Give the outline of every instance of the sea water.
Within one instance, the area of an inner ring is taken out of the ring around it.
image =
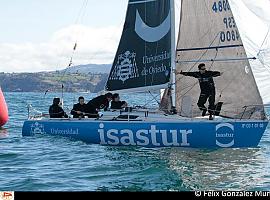
[[[139,147],[120,147],[104,146],[93,144],[86,144],[80,141],[74,141],[67,138],[45,135],[41,135],[33,137],[22,137],[22,122],[28,118],[28,108],[33,114],[47,113],[54,96],[62,97],[61,93],[42,93],[4,93],[9,109],[9,121],[0,132],[0,191],[6,190],[19,191],[182,191],[205,190],[270,190],[270,147],[269,126],[264,134],[258,148],[228,149],[207,150],[203,149],[165,148],[152,149]],[[122,100],[126,100],[132,106],[137,105],[151,107],[157,106],[156,99],[160,97],[156,94],[135,94],[121,96]],[[79,96],[84,96],[87,101],[96,95],[84,93],[64,93],[64,107],[68,112]]]

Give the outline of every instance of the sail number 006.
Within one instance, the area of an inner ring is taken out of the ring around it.
[[[230,6],[228,0],[221,0],[217,2],[214,2],[213,7],[212,5],[212,10],[217,13],[217,12],[221,12],[230,10]]]

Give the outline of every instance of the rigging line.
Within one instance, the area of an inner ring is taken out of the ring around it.
[[[66,73],[73,64],[73,58],[75,54],[76,49],[77,49],[79,30],[77,29],[75,33],[75,40],[73,48],[71,55],[69,64],[67,68],[66,68],[62,77],[60,80],[61,82]],[[77,19],[76,19],[74,24],[77,25],[82,21],[84,16],[85,16],[86,10],[88,4],[88,0],[84,0],[83,4],[79,12]]]
[[[144,39],[144,47],[145,53],[144,51],[144,56],[147,56],[147,43]],[[147,11],[147,7],[145,3],[144,16],[144,22],[146,22]],[[144,84],[146,87],[147,81],[147,76],[143,76],[145,77],[144,80]],[[148,104],[146,100],[146,94],[145,96],[145,105],[147,105]],[[147,63],[146,62],[144,66],[147,67]]]
[[[192,85],[188,86],[190,87],[192,87],[185,92],[185,93],[180,96],[180,99],[188,93],[199,83],[197,79],[196,82]]]
[[[220,100],[222,96],[223,91],[222,89],[219,95],[218,101],[220,101]],[[216,51],[216,56],[215,54],[214,60],[215,60],[218,54],[218,48]],[[214,61],[213,61],[210,67],[210,69],[213,67],[214,63]],[[219,39],[219,44],[220,46],[220,42],[221,42]],[[242,44],[242,46],[243,46],[243,45]],[[224,73],[224,72],[223,71],[223,73]],[[222,75],[222,74],[221,73],[221,75]]]
[[[144,41],[144,56],[148,56],[146,55],[147,49],[147,43],[148,42]],[[147,96],[145,92],[144,99],[144,107],[150,103],[148,101],[147,103],[146,96]],[[146,16],[147,14],[146,11],[147,13],[146,8],[145,6],[144,13],[144,21],[146,21]],[[147,80],[147,76],[144,76],[144,84],[146,87]],[[145,68],[147,65],[147,63],[145,63],[144,66]]]
[[[215,56],[214,57],[214,61],[217,57],[218,53],[218,49],[216,49]],[[213,66],[214,62],[213,60],[209,68],[210,70]],[[221,43],[220,39],[218,45],[220,45],[220,41]],[[219,34],[218,33],[218,35],[219,35]]]
[[[72,64],[73,60],[73,56],[71,56],[70,60],[69,65],[65,68],[63,73],[59,80],[59,82],[62,82],[62,88],[63,86],[63,80],[68,70],[69,70],[73,63]],[[74,54],[73,52],[72,55]]]
[[[199,85],[199,81],[197,79],[194,84],[186,87],[185,89],[190,87],[190,89],[188,89],[185,93],[180,96],[180,98],[181,98],[191,91],[198,83]],[[211,66],[212,66],[211,64],[210,68],[211,70]],[[216,53],[216,55],[217,55],[217,54]]]
[[[148,42],[144,41],[144,56],[148,56],[146,55],[147,49],[147,43]],[[147,13],[146,8],[147,6],[144,6],[144,21],[145,23],[147,14],[146,11]],[[146,98],[146,94],[143,96],[145,96],[144,99],[144,107],[150,103],[148,102],[147,102]],[[145,75],[144,77],[144,84],[145,86],[147,82],[147,78]],[[146,67],[147,66],[146,62],[144,66]],[[148,92],[151,94],[151,93],[149,90]]]
[[[84,1],[81,7],[78,15],[75,21],[75,25],[77,25],[78,24],[80,19],[83,17],[86,12],[86,8],[88,3],[88,0],[84,0]],[[68,69],[72,64],[73,60],[73,57],[75,53],[77,46],[77,39],[76,39],[71,55],[70,61],[68,67],[66,67],[64,71],[62,76],[60,77],[59,82],[63,82],[62,81]],[[51,91],[49,90],[50,89],[46,90],[44,97],[46,96],[47,92]],[[59,66],[60,64],[60,60],[59,60],[57,65],[55,66]],[[61,55],[63,55],[64,50],[62,48],[62,51]],[[76,36],[78,35],[77,33],[75,38],[79,38]],[[84,10],[84,14],[83,12]]]
[[[84,18],[85,18],[86,12],[87,9],[86,9],[88,5],[88,1],[90,0],[85,0],[83,4],[79,13],[78,17],[75,22],[75,25],[77,25],[81,23],[81,25]],[[78,42],[79,32],[77,28],[77,32],[75,34],[75,43],[77,44]]]
[[[187,87],[187,88],[190,87],[190,89],[188,89],[185,93],[180,96],[180,98],[181,98],[191,91],[199,82],[197,79],[194,84]],[[208,50],[206,50],[201,56],[201,58],[206,54]],[[195,65],[199,62],[196,62],[192,67],[191,69],[190,67],[189,73],[190,71],[190,70],[195,67]],[[183,78],[185,78],[183,77],[185,76],[181,77],[178,79],[179,81]],[[211,44],[213,43],[216,38],[215,38]],[[215,56],[216,58],[217,54],[217,52]]]
[[[212,29],[208,29],[208,31],[203,34],[198,40],[191,44],[191,46],[194,46],[199,42],[203,40],[204,40],[204,38],[210,34],[210,30]],[[210,44],[209,47],[211,47],[211,46],[219,35],[221,33],[219,32]]]
[[[192,68],[193,69],[198,63],[199,61],[200,63],[200,61],[204,55],[208,52],[209,49],[205,49],[205,53],[204,51],[200,57],[197,62],[195,62],[193,66],[189,69],[190,72]],[[209,46],[210,48],[214,42],[219,35],[220,33],[221,32],[217,33],[216,37],[213,39]],[[204,37],[203,35],[202,39]]]
[[[86,9],[88,4],[88,0],[84,0],[83,4],[80,9],[79,13],[76,20],[75,20],[74,24],[77,25],[82,22],[83,19],[86,13]],[[71,56],[71,60],[69,64],[69,68],[72,64],[72,59],[75,53],[77,47],[78,39],[79,32],[77,28],[77,30],[75,34],[75,40],[72,53]]]
[[[199,82],[198,79],[194,84],[190,86],[191,88],[182,95],[179,97],[182,98],[184,96],[194,88]],[[211,47],[211,46],[219,35],[220,34],[219,32],[211,43],[209,47]],[[214,57],[214,59],[217,57],[218,53],[218,49],[216,49],[216,53]],[[202,54],[201,58],[207,53],[208,49],[204,49],[207,50]],[[209,68],[210,69],[213,67],[214,61],[212,61],[212,63]],[[219,96],[221,99],[221,94]],[[220,41],[219,39],[219,43],[220,45]]]
[[[223,93],[233,82],[235,80],[238,78],[240,78],[236,75],[235,74],[231,80],[227,81],[228,84],[220,90],[219,99],[218,97],[219,101],[218,99],[219,102],[221,98]]]
[[[84,0],[84,1],[75,20],[74,23],[76,25],[78,25],[85,15],[87,6],[88,4],[88,0]],[[73,50],[71,56],[72,58],[74,54],[74,52],[76,49],[78,41],[78,31],[76,31],[75,36],[75,40]]]
[[[193,64],[188,71],[189,72],[195,67],[202,58],[208,51],[208,49],[205,49],[205,52],[203,52],[199,59],[198,60],[198,61]],[[216,39],[220,34],[220,32],[218,32],[216,36],[212,41],[209,46],[210,48]],[[177,79],[176,80],[176,81],[180,81],[183,77],[182,76]],[[178,63],[178,61],[175,62]]]
[[[229,86],[232,82],[233,81],[228,81],[228,84],[226,85],[225,86],[222,90],[221,88],[221,91],[219,95],[218,94],[219,100],[218,100],[219,102],[222,96],[222,94],[226,88],[230,87]],[[190,89],[184,94],[181,96],[181,97],[185,95],[195,87],[195,86],[198,82],[197,80],[196,83],[192,85]],[[213,67],[213,63],[215,62],[213,62],[210,67],[209,69],[211,69]],[[235,78],[231,79],[234,80],[235,80]],[[217,52],[216,55],[217,57]]]
[[[78,38],[78,34],[79,36],[78,30],[75,34],[75,41],[72,51],[69,64],[68,65],[65,69],[60,79],[59,78],[59,82],[62,82],[62,87],[61,85],[62,89],[61,87],[62,92],[63,93],[64,88],[63,84],[63,80],[66,74],[70,68],[73,64],[73,58],[75,54],[77,48]],[[75,21],[75,25],[77,25],[81,20],[82,22],[83,17],[85,16],[86,10],[88,4],[88,0],[84,0],[83,4],[79,12],[77,19]],[[63,97],[63,95],[62,93],[62,97]]]
[[[269,65],[265,63],[259,59],[258,58],[259,61],[266,70],[270,73],[270,65]]]
[[[259,54],[263,46],[267,39],[270,32],[270,26],[268,30],[268,31],[260,47],[259,51],[257,55]]]
[[[81,19],[82,21],[82,19],[84,16],[86,12],[86,9],[84,8],[86,8],[88,4],[88,0],[84,0],[84,1],[80,9],[78,16],[75,21],[75,24],[78,24]]]
[[[161,94],[159,94],[155,96],[150,92],[152,91],[148,91],[148,92],[153,98],[142,106],[145,107],[148,105],[149,105],[149,103],[153,100],[155,100],[158,104],[159,106],[160,104],[160,103],[157,99],[157,97]]]
[[[263,45],[265,44],[268,37],[269,35],[270,37],[270,26],[268,30],[268,31],[265,37],[263,42],[262,43],[260,48],[257,54],[257,56],[260,62],[264,67],[265,68],[269,71],[270,69],[270,65],[266,64],[261,58],[260,60],[260,55],[262,51],[265,51],[263,50],[262,49]]]
[[[208,5],[208,1],[207,3],[206,0],[204,0],[205,8],[207,9],[209,16],[210,19],[211,17],[212,9],[211,11]],[[226,48],[226,46],[222,46],[222,44],[220,47],[221,41],[219,38],[218,43],[218,47],[220,48],[215,48],[216,49],[216,53],[214,57],[214,59],[216,59],[218,54],[218,49],[223,47]],[[209,47],[211,48],[212,47],[213,49],[213,46],[212,45],[217,38],[217,36],[218,38],[221,32],[218,32],[216,36],[212,42]],[[213,66],[214,62],[213,60],[209,68],[210,70]],[[228,47],[232,47],[235,45],[228,45]],[[215,27],[215,24],[212,24],[212,26],[214,25]]]

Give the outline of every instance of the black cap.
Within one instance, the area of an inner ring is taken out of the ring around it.
[[[106,93],[105,96],[107,98],[112,98],[113,94],[111,93]]]
[[[83,95],[82,97],[81,95],[78,99],[79,102],[81,100],[79,99],[84,99]]]
[[[59,97],[55,97],[53,100],[53,104],[59,104],[60,102],[60,98]]]
[[[202,67],[205,67],[205,64],[204,63],[200,63],[198,66],[199,71]]]
[[[119,96],[119,94],[118,93],[114,93],[112,97],[112,99],[118,98]]]

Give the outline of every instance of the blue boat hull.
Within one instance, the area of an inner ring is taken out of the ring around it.
[[[77,120],[62,120],[28,120],[24,122],[22,133],[23,136],[33,136],[37,134],[45,134],[69,137],[77,140],[81,140],[87,143],[118,146],[129,146],[158,147],[179,147],[202,148],[228,148],[251,147],[257,147],[269,121],[236,121],[226,122],[204,121],[186,121],[159,123],[155,122],[135,121],[130,122],[126,121],[118,122],[119,121]]]

